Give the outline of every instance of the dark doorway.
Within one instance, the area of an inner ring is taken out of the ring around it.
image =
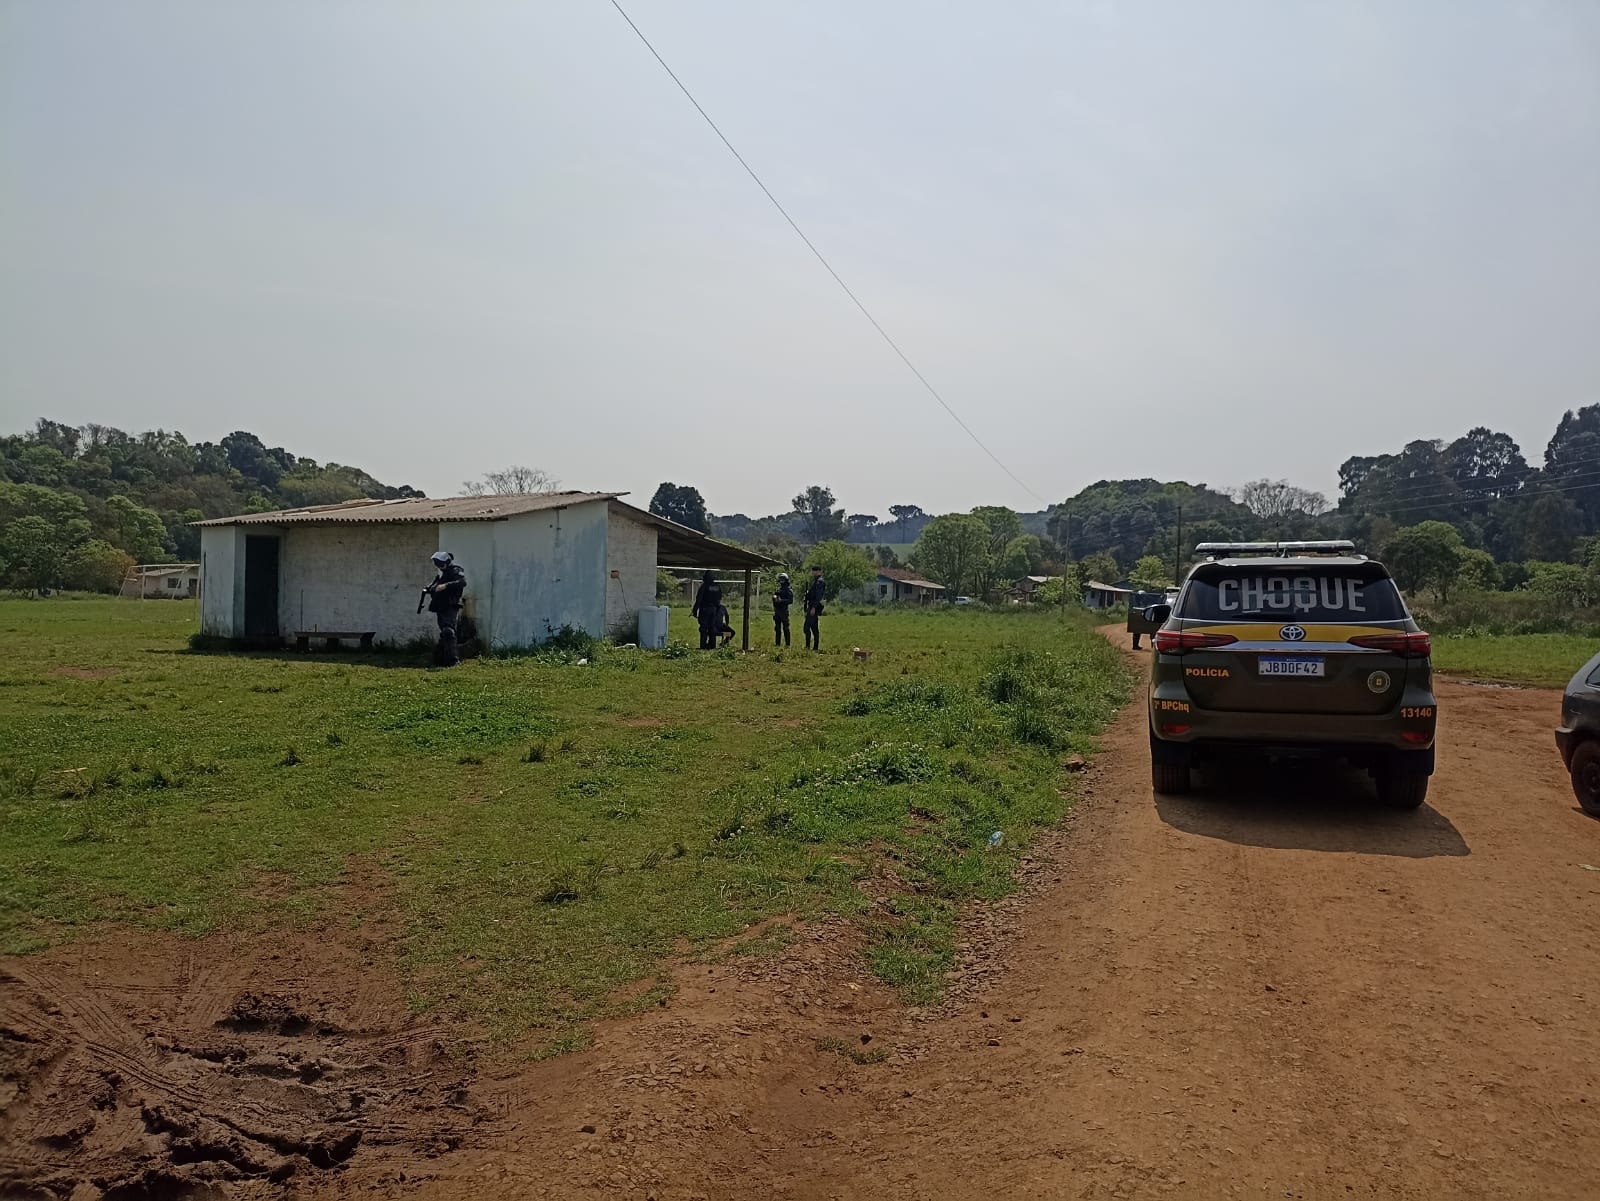
[[[245,536],[245,582],[244,637],[253,640],[275,640],[281,636],[278,617],[280,539],[272,536]]]

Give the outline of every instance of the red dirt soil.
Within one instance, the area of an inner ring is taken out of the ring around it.
[[[1213,1197],[1594,1198],[1600,1182],[1600,871],[1600,824],[1577,812],[1549,734],[1559,705],[1555,693],[1441,683],[1441,760],[1428,807],[1404,814],[1379,808],[1364,778],[1337,772],[1221,776],[1191,799],[1152,798],[1142,706],[1128,707],[1084,781],[1087,797],[1026,864],[1022,893],[974,915],[950,1001],[938,1012],[907,1012],[867,975],[847,926],[810,929],[778,958],[679,968],[680,993],[663,1010],[601,1026],[592,1049],[496,1076],[456,1067],[445,1032],[409,1020],[376,941],[280,936],[273,946],[153,940],[75,946],[0,964],[0,1194],[57,1198],[628,1198]]]

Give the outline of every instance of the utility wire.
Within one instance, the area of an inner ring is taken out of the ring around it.
[[[983,452],[1020,487],[1042,505],[1050,504],[1022,480],[982,441],[916,366],[829,262],[732,143],[617,0],[610,0],[611,4],[724,145],[819,262],[923,387]]]

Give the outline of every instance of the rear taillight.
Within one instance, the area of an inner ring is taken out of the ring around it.
[[[1421,658],[1431,655],[1431,638],[1427,632],[1396,632],[1355,637],[1349,640],[1351,644],[1363,648],[1390,652],[1406,658]]]
[[[1157,652],[1181,654],[1186,651],[1224,646],[1239,641],[1235,636],[1176,630],[1169,631],[1163,630],[1156,633],[1153,640]]]

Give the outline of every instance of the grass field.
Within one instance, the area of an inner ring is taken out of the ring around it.
[[[1437,670],[1465,677],[1559,688],[1564,687],[1576,671],[1600,649],[1600,640],[1573,634],[1471,635],[1434,635],[1433,662]]]
[[[554,1050],[580,1042],[587,1020],[657,999],[639,989],[672,953],[706,953],[759,919],[844,913],[864,926],[872,968],[914,1000],[937,996],[960,904],[1005,892],[1018,849],[1071,803],[1063,755],[1089,751],[1131,684],[1115,652],[1091,631],[1087,614],[844,610],[825,619],[823,655],[604,649],[580,667],[576,652],[473,662],[442,672],[401,656],[196,654],[186,648],[196,619],[192,602],[0,600],[6,653],[0,679],[0,951],[17,953],[123,922],[199,933],[278,922],[359,921],[345,885],[358,874],[405,920],[401,958],[415,1006],[475,1019],[502,1045]],[[782,924],[745,949],[755,952],[782,944]],[[854,661],[850,646],[871,647],[870,661]],[[674,635],[688,633],[685,615],[674,612]]]

